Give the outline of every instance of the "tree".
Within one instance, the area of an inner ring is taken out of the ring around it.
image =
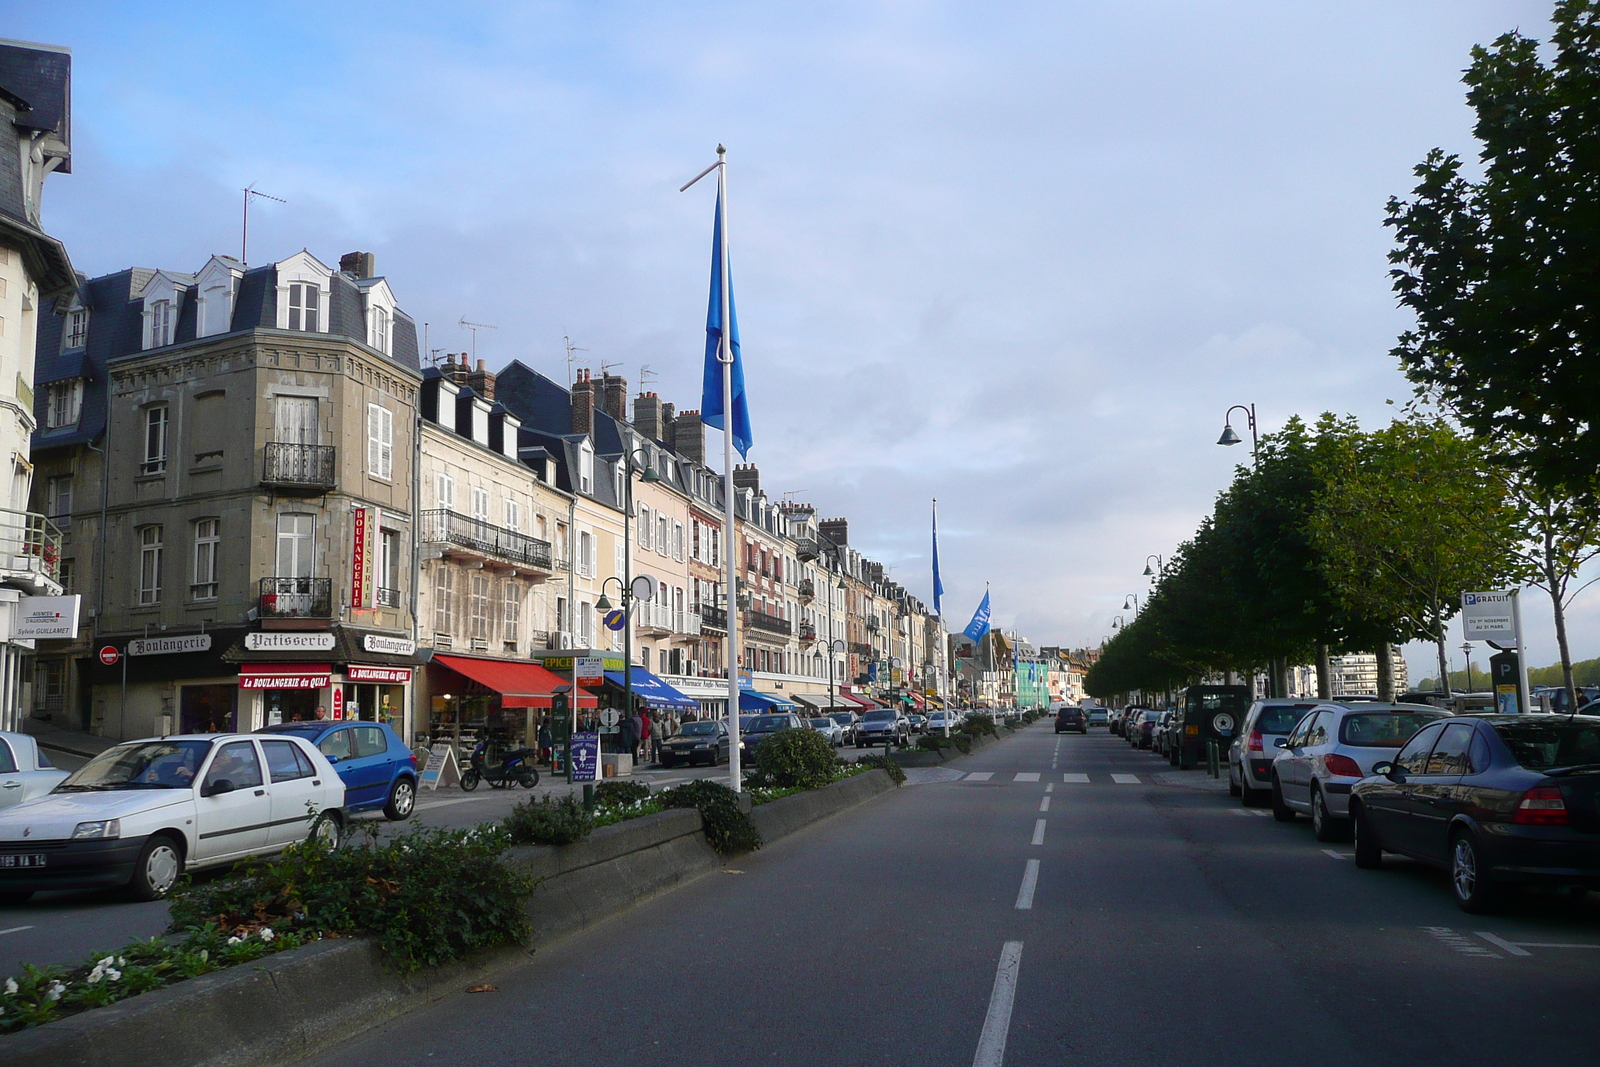
[[[1463,176],[1461,159],[1434,149],[1414,171],[1419,180],[1409,202],[1390,199],[1386,224],[1394,229],[1398,246],[1390,255],[1394,290],[1417,317],[1417,328],[1402,335],[1394,352],[1421,393],[1433,389],[1472,433],[1507,442],[1512,462],[1546,488],[1592,493],[1600,466],[1600,429],[1594,422],[1600,390],[1600,316],[1596,315],[1596,285],[1600,278],[1600,0],[1564,0],[1554,7],[1554,57],[1548,64],[1540,58],[1539,43],[1514,32],[1499,37],[1491,48],[1476,47],[1465,75],[1483,172],[1476,182]]]
[[[1564,614],[1574,598],[1600,577],[1572,589],[1572,584],[1584,564],[1600,554],[1600,513],[1578,496],[1543,488],[1527,476],[1517,475],[1511,479],[1512,498],[1522,516],[1523,539],[1518,551],[1526,566],[1527,582],[1550,595],[1562,671],[1562,683],[1567,691],[1568,708],[1576,708],[1576,688]],[[1593,499],[1597,494],[1592,490],[1583,496]]]
[[[1324,574],[1336,596],[1356,615],[1371,620],[1386,620],[1398,637],[1434,640],[1437,645],[1440,677],[1447,677],[1445,622],[1459,609],[1461,591],[1494,587],[1518,570],[1514,554],[1519,538],[1516,510],[1508,503],[1506,483],[1477,440],[1463,436],[1441,422],[1396,421],[1382,431],[1347,439],[1340,450],[1325,455],[1324,487],[1312,519],[1312,540],[1323,556]]]

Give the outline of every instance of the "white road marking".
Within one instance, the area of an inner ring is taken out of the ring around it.
[[[1247,810],[1238,808],[1230,808],[1231,813],[1240,816],[1248,816],[1252,813]]]
[[[1112,776],[1113,782],[1117,784],[1140,784],[1140,779],[1137,775],[1131,774],[1120,774],[1114,773]]]
[[[0,929],[0,936],[33,929],[36,927],[29,925],[21,926],[4,929]]]
[[[1014,781],[1019,782],[1038,782],[1041,776],[1039,772],[1017,772],[1014,777]]]
[[[1069,784],[1086,784],[1090,781],[1088,773],[1072,773],[1071,772],[1063,774],[1063,782]]]
[[[1054,783],[1046,784],[1045,791],[1048,794],[1053,792]]]
[[[1042,812],[1048,812],[1050,808],[1051,797],[1047,795],[1041,798],[1041,802],[1039,810]]]
[[[1447,927],[1419,927],[1423,931],[1428,933],[1443,944],[1466,956],[1480,958],[1503,959],[1503,957],[1471,941],[1465,936]]]
[[[1019,941],[1008,941],[1003,945],[991,997],[973,1061],[973,1067],[1002,1067],[1014,1000],[1023,943]]]
[[[1352,858],[1350,855],[1341,853],[1331,849],[1322,849],[1323,854],[1335,859],[1342,860]]]
[[[1524,957],[1532,955],[1518,945],[1497,936],[1489,932],[1478,931],[1475,935],[1513,956]]]
[[[1031,859],[1027,861],[1024,875],[1015,905],[1016,910],[1031,910],[1039,872],[1040,863],[1039,859]]]
[[[972,772],[967,775],[965,781],[989,781],[992,777],[994,772]]]
[[[1257,816],[1266,817],[1270,815],[1269,811],[1265,809],[1251,809],[1250,813]]]
[[[1043,844],[1045,829],[1047,820],[1043,819],[1037,819],[1035,825],[1031,845],[1038,846]]]
[[[1576,943],[1543,943],[1523,942],[1517,944],[1529,948],[1552,949],[1600,949],[1600,944]]]

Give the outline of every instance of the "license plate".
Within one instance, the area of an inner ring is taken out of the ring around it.
[[[0,868],[29,868],[46,866],[47,858],[46,854],[26,854],[24,855],[0,855]]]

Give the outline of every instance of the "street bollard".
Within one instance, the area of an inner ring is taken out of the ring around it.
[[[583,804],[586,811],[593,811],[595,807],[595,788],[593,783],[585,783],[583,786]]]

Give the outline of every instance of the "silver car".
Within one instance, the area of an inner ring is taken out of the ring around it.
[[[53,767],[32,736],[20,733],[0,732],[0,809],[11,807],[43,796],[68,776],[68,772]]]
[[[1270,793],[1273,762],[1278,753],[1276,742],[1288,736],[1305,713],[1318,706],[1316,701],[1274,698],[1255,701],[1251,706],[1228,752],[1230,795],[1240,797],[1244,807],[1254,807],[1265,804]]]
[[[831,745],[838,747],[843,745],[843,728],[832,718],[824,716],[807,720],[810,728],[822,735],[828,740]]]
[[[1272,766],[1272,808],[1277,821],[1292,822],[1298,813],[1311,816],[1316,837],[1321,841],[1343,840],[1348,834],[1348,804],[1351,786],[1372,773],[1372,764],[1391,758],[1420,727],[1452,713],[1432,706],[1365,702],[1346,704],[1319,703],[1302,717],[1288,737],[1276,741],[1278,751]]]

